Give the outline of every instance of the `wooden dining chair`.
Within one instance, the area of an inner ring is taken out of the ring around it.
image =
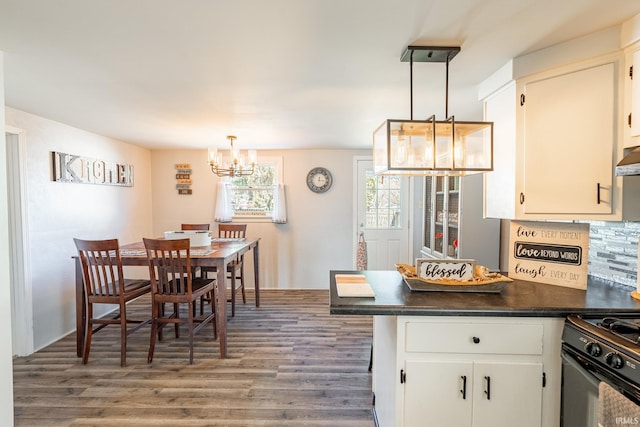
[[[126,358],[127,336],[151,322],[151,318],[142,320],[129,319],[126,314],[126,303],[150,292],[151,288],[149,280],[128,279],[124,277],[119,248],[118,239],[98,240],[83,240],[74,238],[82,268],[86,303],[86,312],[85,335],[83,353],[83,364],[87,364],[91,346],[93,334],[109,325],[120,325],[121,366],[126,366]],[[94,318],[94,308],[95,304],[118,305],[118,311],[115,316],[102,318]],[[130,328],[128,324],[135,324]]]
[[[246,304],[246,298],[244,280],[244,254],[227,264],[227,277],[230,281],[230,288],[231,292],[228,302],[231,302],[231,317],[235,316],[236,294],[239,290],[241,292],[243,303]],[[246,232],[247,224],[218,224],[218,238],[246,238]]]
[[[183,223],[182,225],[181,223],[181,230],[185,231],[186,230],[210,230],[210,224],[198,224],[194,223],[194,224]]]
[[[157,338],[162,338],[161,333],[163,327],[169,324],[175,324],[175,336],[179,339],[179,325],[186,323],[188,327],[189,363],[193,365],[194,335],[210,321],[213,326],[213,339],[217,339],[217,334],[214,303],[210,304],[212,311],[208,314],[202,313],[196,317],[195,304],[197,300],[208,294],[215,298],[215,279],[193,277],[190,252],[190,239],[165,240],[144,238],[143,240],[148,257],[151,281],[152,309],[152,323],[148,362],[152,363]],[[186,306],[185,317],[181,317],[180,305]],[[173,310],[170,314],[166,314],[166,305],[172,306]]]
[[[206,223],[185,223],[181,224],[181,231],[195,230],[197,231],[200,230],[210,230],[210,224]],[[197,269],[194,267],[192,271],[195,278],[196,272],[197,274]],[[204,299],[201,303],[201,313],[204,302]],[[204,275],[203,271],[201,269],[200,275]]]

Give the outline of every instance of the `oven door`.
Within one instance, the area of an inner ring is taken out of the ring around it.
[[[638,387],[616,376],[613,370],[591,362],[575,351],[570,347],[563,344],[562,349],[562,376],[561,409],[561,427],[598,427],[598,417],[599,385],[603,381],[640,406],[640,395]]]

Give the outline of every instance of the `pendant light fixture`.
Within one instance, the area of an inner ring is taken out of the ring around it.
[[[459,121],[448,115],[448,95],[449,63],[460,50],[460,47],[408,46],[401,57],[401,61],[410,63],[411,116],[409,120],[389,119],[382,123],[373,133],[374,172],[379,175],[440,175],[457,176],[493,171],[493,122]],[[425,120],[413,120],[413,62],[433,62],[446,63],[445,120],[438,121],[434,115]]]
[[[238,150],[234,148],[234,141],[238,137],[231,135],[226,136],[230,143],[230,158],[225,164],[222,154],[215,148],[208,148],[208,162],[211,168],[212,172],[221,177],[236,177],[252,175],[254,172],[257,161],[256,150],[248,150],[248,164],[245,164],[245,155]]]

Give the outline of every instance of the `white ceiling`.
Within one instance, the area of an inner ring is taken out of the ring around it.
[[[0,51],[4,51],[6,105],[109,137],[153,148],[186,148],[227,147],[226,134],[236,134],[239,148],[370,148],[373,130],[386,118],[407,119],[410,115],[409,65],[399,59],[407,45],[461,45],[461,51],[450,64],[449,113],[464,121],[482,118],[476,85],[511,58],[623,22],[640,11],[639,0],[168,0],[0,0]],[[444,117],[445,65],[436,63],[415,63],[414,68],[414,118]]]

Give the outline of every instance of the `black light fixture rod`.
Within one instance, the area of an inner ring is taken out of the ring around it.
[[[413,120],[413,51],[412,49],[410,56],[410,120]]]
[[[445,93],[445,119],[448,118],[448,95],[449,75],[449,67],[450,57],[451,56],[447,55],[446,60],[446,77],[445,88],[446,86]]]

